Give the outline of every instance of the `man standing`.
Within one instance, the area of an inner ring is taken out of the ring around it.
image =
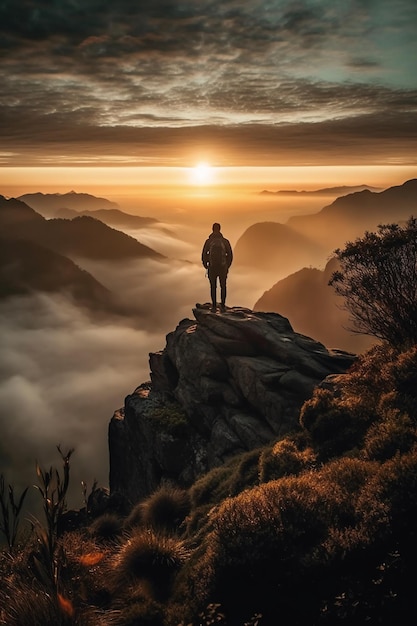
[[[217,277],[219,279],[221,295],[220,311],[225,312],[226,292],[226,283],[228,271],[233,259],[232,249],[229,241],[221,233],[221,227],[219,223],[214,223],[212,227],[212,232],[204,244],[202,252],[202,262],[204,267],[208,269],[208,276],[210,283],[212,306],[211,311],[216,312]]]

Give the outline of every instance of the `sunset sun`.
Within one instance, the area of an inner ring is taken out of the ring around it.
[[[213,179],[213,169],[209,163],[205,162],[200,162],[194,166],[191,170],[191,181],[195,184],[202,185],[206,185],[212,183]]]

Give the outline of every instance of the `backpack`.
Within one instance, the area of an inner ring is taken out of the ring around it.
[[[227,253],[226,246],[224,242],[223,237],[213,237],[210,243],[208,252],[209,264],[211,267],[220,268],[226,266],[227,262]]]

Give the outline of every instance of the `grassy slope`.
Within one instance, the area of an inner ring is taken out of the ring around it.
[[[0,591],[3,623],[13,624],[162,624],[246,624],[303,626],[349,624],[413,625],[416,621],[414,578],[417,543],[415,520],[417,509],[417,346],[402,355],[380,346],[362,356],[349,373],[318,390],[301,410],[299,430],[279,441],[235,459],[198,480],[187,493],[166,487],[135,507],[127,519],[114,512],[60,538],[66,558],[61,557],[59,596],[51,592],[45,601],[44,586],[31,563],[36,546],[16,553],[13,560],[3,560],[7,590]],[[39,612],[39,620],[29,619],[27,605],[30,595],[33,615]],[[70,603],[63,606],[61,596]]]

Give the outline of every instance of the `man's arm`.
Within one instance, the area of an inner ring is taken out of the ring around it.
[[[227,259],[228,267],[230,267],[232,263],[233,259],[233,253],[231,245],[229,241],[229,240],[226,239],[226,245]]]
[[[208,267],[208,252],[209,242],[207,239],[203,247],[201,258],[203,266],[206,268]]]

